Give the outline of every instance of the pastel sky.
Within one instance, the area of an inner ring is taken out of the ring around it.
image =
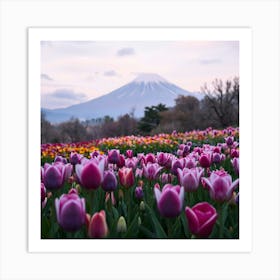
[[[189,91],[199,91],[205,83],[210,84],[216,78],[224,80],[239,76],[239,41],[147,41],[139,42],[125,41],[121,42],[79,41],[41,41],[41,106],[49,109],[65,107],[86,101],[108,93],[122,86],[136,78],[139,73],[155,73],[182,88]]]

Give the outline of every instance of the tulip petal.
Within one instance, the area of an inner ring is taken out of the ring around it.
[[[67,231],[75,231],[81,228],[81,227],[85,220],[85,214],[82,210],[79,201],[72,200],[68,200],[62,207],[60,213],[60,224],[66,232]]]
[[[176,190],[172,188],[173,189],[169,189],[164,192],[162,192],[161,197],[158,204],[158,208],[162,216],[165,217],[169,218],[178,216],[180,213],[182,204],[179,198],[178,194]]]
[[[204,177],[200,180],[202,181],[207,185],[205,186],[209,186],[208,187],[211,191],[215,191],[213,189],[213,186],[211,182],[208,178]]]
[[[213,227],[216,222],[218,215],[216,212],[215,214],[208,219],[205,223],[200,226],[199,231],[199,237],[204,237],[204,238],[209,236],[211,234]]]
[[[154,191],[154,192],[157,203],[159,203],[161,196],[162,192],[157,188],[155,186]]]
[[[190,230],[193,234],[196,234],[198,232],[199,228],[199,221],[195,213],[191,208],[187,207],[185,209],[185,214],[188,221],[188,223]]]
[[[227,195],[229,198],[230,199],[234,190],[239,184],[239,179],[236,179],[231,185],[227,193]]]
[[[58,198],[56,198],[55,201],[55,206],[57,218],[58,223],[60,223],[60,217],[59,219],[60,215],[60,209],[59,205],[60,203]]]
[[[180,210],[183,206],[185,192],[184,191],[184,187],[181,187],[179,195],[180,205]]]

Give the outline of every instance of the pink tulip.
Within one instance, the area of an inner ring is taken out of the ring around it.
[[[191,208],[187,207],[185,209],[185,214],[188,221],[189,228],[192,234],[196,235],[198,237],[203,238],[207,238],[211,233],[216,222],[218,215],[215,208],[213,206],[206,202],[197,203],[197,204]]]
[[[133,156],[133,151],[131,150],[126,150],[126,155],[128,158],[132,158]]]
[[[190,169],[195,167],[197,166],[197,162],[195,158],[193,157],[188,156],[188,157],[185,158],[185,167]]]
[[[98,214],[98,212],[94,214],[91,218],[89,222],[88,229],[88,236],[91,238],[103,238],[107,236],[108,234],[108,228],[106,220],[106,214],[104,210],[101,210]]]
[[[143,174],[143,169],[141,169],[137,168],[135,172],[135,177],[138,178],[142,178]]]
[[[214,200],[221,202],[230,200],[232,196],[234,189],[238,186],[239,182],[239,178],[233,182],[232,183],[232,178],[228,173],[223,170],[217,170],[212,172],[209,178],[202,178],[203,183],[204,182],[205,186],[209,188],[210,197]]]
[[[204,168],[209,168],[211,164],[211,154],[209,153],[202,153],[199,159],[200,166]]]
[[[149,180],[154,180],[158,177],[160,172],[163,168],[164,167],[160,167],[159,164],[155,163],[152,163],[148,162],[146,166],[145,164],[143,167],[143,175]]]
[[[155,163],[156,163],[156,158],[154,154],[152,153],[148,153],[145,157],[145,161],[146,165],[148,162]]]
[[[85,206],[85,199],[78,196],[77,191],[76,189],[71,189],[68,194],[64,194],[58,199],[57,197],[55,200],[55,205],[58,223],[65,231],[67,231],[71,232],[79,230],[85,222],[86,217]]]
[[[160,176],[160,181],[164,184],[171,183],[175,176],[169,173],[162,173]]]
[[[173,155],[168,153],[158,152],[157,155],[157,161],[159,165],[164,166],[168,168],[171,167],[171,163],[172,161]]]
[[[193,168],[191,169],[185,168],[182,170],[178,169],[178,178],[181,186],[183,186],[186,192],[192,192],[197,190],[199,186],[201,176],[202,176],[204,169],[203,171],[203,168],[196,167],[198,168]]]
[[[136,157],[133,157],[125,159],[125,166],[129,168],[132,168],[134,170],[136,169],[138,162],[138,158]]]
[[[168,218],[175,217],[179,215],[182,209],[184,197],[184,188],[179,186],[179,185],[174,186],[170,184],[166,184],[161,191],[156,187],[154,187],[154,192],[157,203],[158,208],[161,215]]]
[[[75,166],[78,179],[81,186],[87,189],[96,189],[100,186],[103,181],[103,177],[105,160],[101,159],[100,161],[96,158],[93,159],[85,161],[83,161],[82,164],[78,164]]]
[[[235,149],[231,149],[230,154],[231,158],[238,158],[239,156],[239,150]]]
[[[134,176],[132,168],[128,168],[124,167],[120,169],[119,169],[118,173],[120,182],[122,186],[124,186],[126,188],[132,187],[134,184]]]

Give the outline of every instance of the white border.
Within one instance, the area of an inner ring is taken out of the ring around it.
[[[102,252],[192,252],[250,252],[252,248],[252,134],[252,105],[251,76],[252,66],[251,30],[247,28],[185,28],[181,27],[147,28],[133,28],[28,28],[28,55],[29,73],[28,78],[29,106],[29,141],[28,146],[29,166],[28,170],[29,176],[29,216],[28,246],[29,252],[91,252],[95,253]],[[38,202],[40,177],[40,98],[40,61],[40,41],[51,41],[53,40],[71,40],[76,41],[80,40],[109,41],[146,41],[175,40],[192,41],[197,40],[208,41],[218,41],[235,40],[240,42],[240,144],[241,148],[240,163],[240,176],[242,196],[240,200],[240,238],[236,240],[41,240],[40,235],[40,206]]]

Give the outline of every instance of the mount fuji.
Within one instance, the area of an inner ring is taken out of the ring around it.
[[[138,118],[143,116],[145,107],[148,106],[158,105],[160,103],[164,104],[168,107],[171,107],[175,105],[175,99],[180,95],[189,96],[193,96],[200,100],[203,98],[203,94],[190,92],[179,87],[169,82],[157,74],[149,73],[142,73],[129,83],[103,96],[90,100],[86,102],[70,106],[70,107],[58,109],[41,109],[45,114],[47,120],[48,120],[52,123],[57,123],[68,120],[72,117],[82,120],[101,118],[107,115],[116,118],[127,113],[134,111],[134,116]]]

